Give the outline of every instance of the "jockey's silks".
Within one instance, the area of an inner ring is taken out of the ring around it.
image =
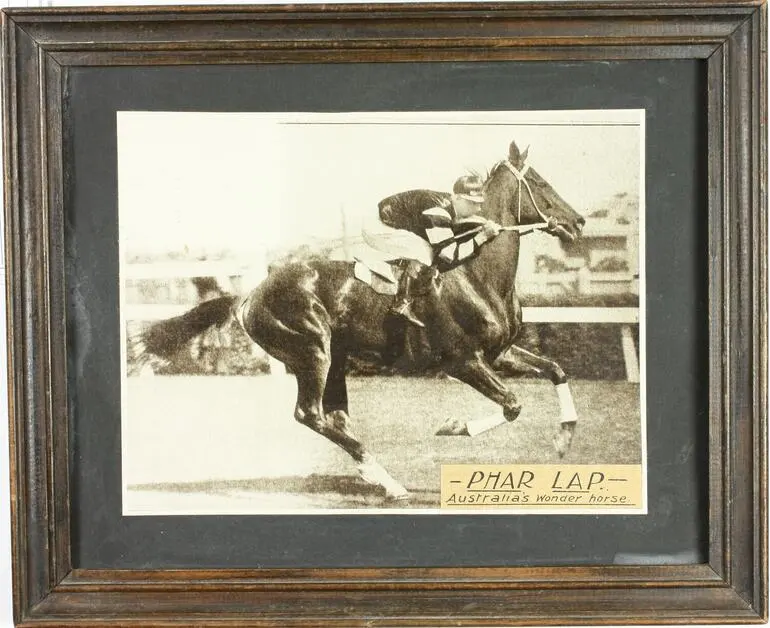
[[[475,217],[458,220],[451,202],[451,194],[426,190],[410,190],[383,199],[379,204],[379,211],[382,222],[391,227],[411,231],[428,242],[433,250],[434,262],[442,272],[462,264],[477,256],[482,245],[490,239],[481,229],[486,219]]]

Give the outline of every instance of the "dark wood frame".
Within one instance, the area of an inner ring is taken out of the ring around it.
[[[766,7],[753,1],[425,5],[269,6],[265,7],[7,10],[3,15],[3,76],[8,294],[12,508],[15,618],[21,625],[99,623],[132,624],[214,622],[256,625],[402,625],[664,623],[740,623],[767,620],[767,406],[767,145],[761,122],[766,122]],[[710,438],[709,563],[700,565],[515,568],[98,571],[71,569],[70,544],[64,283],[63,220],[65,158],[62,152],[62,95],[72,66],[337,61],[659,59],[664,57],[708,60]]]

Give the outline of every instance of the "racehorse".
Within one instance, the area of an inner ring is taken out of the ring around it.
[[[191,338],[214,325],[222,325],[234,316],[249,336],[267,352],[284,363],[296,377],[298,388],[294,419],[341,447],[357,462],[362,479],[383,487],[388,498],[406,498],[409,492],[383,468],[351,430],[345,377],[347,356],[361,353],[386,355],[390,350],[387,326],[392,297],[377,294],[370,286],[354,277],[352,262],[319,259],[286,264],[272,269],[265,280],[243,299],[230,295],[207,301],[182,316],[155,324],[144,333],[142,341],[147,351],[167,358]],[[484,247],[476,258],[442,275],[440,290],[431,290],[415,301],[414,308],[426,328],[410,328],[406,336],[418,334],[420,339],[409,346],[449,375],[468,384],[503,408],[502,422],[516,420],[522,408],[515,396],[490,365],[505,351],[532,372],[547,375],[556,387],[561,407],[561,427],[553,441],[560,456],[569,449],[576,426],[577,416],[564,372],[556,363],[512,345],[522,324],[522,310],[515,289],[521,230],[526,224],[546,224],[545,230],[567,242],[578,238],[585,221],[526,161],[527,151],[521,152],[514,141],[507,157],[492,168],[484,184],[483,217],[496,222],[505,229]],[[469,433],[457,424],[444,433]]]

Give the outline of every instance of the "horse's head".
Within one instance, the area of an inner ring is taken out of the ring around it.
[[[485,212],[488,218],[496,221],[503,226],[548,223],[547,232],[558,237],[564,241],[573,241],[580,235],[585,219],[570,206],[537,171],[527,163],[528,148],[521,152],[516,144],[512,142],[509,149],[509,157],[494,166],[485,185]]]

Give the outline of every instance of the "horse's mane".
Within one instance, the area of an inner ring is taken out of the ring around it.
[[[474,177],[481,180],[485,185],[489,175],[489,170],[485,171],[481,171],[474,168],[467,168],[466,171],[467,175]]]
[[[488,185],[501,166],[505,160],[500,160],[494,164],[491,168],[486,170],[483,179],[483,190],[486,191]],[[473,171],[478,176],[482,175]]]

